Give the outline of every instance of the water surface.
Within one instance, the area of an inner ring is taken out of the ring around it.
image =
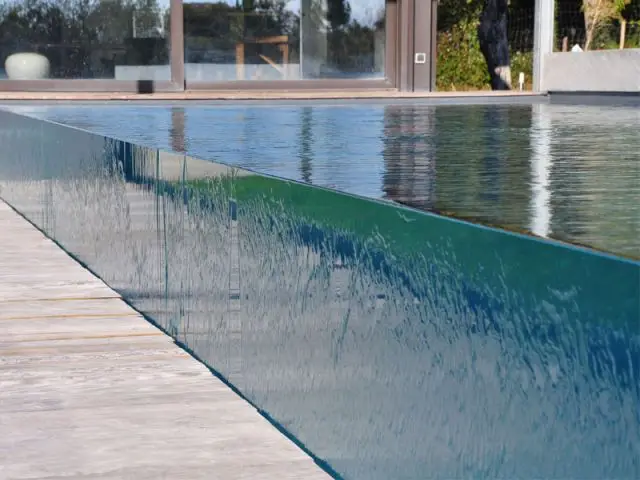
[[[634,258],[640,255],[640,108],[570,105],[477,105],[451,106],[356,104],[338,106],[308,105],[263,106],[259,105],[146,106],[138,105],[30,106],[10,107],[20,112],[156,148],[184,151],[196,157],[378,199],[385,199],[486,223],[589,246]]]

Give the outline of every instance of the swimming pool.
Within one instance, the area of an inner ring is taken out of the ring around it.
[[[50,123],[0,112],[0,195],[95,272],[140,311],[171,333],[305,446],[338,477],[363,479],[484,478],[636,478],[640,437],[640,262],[446,218],[395,205],[238,169],[184,155],[177,155]],[[228,140],[223,148],[231,152],[242,149]]]
[[[585,245],[633,258],[640,258],[640,110],[636,106],[560,105],[538,102],[534,104],[472,105],[342,104],[326,105],[314,103],[272,104],[159,105],[127,104],[12,106],[15,111],[151,147],[182,151],[197,157],[266,174],[309,183],[371,198],[386,199],[475,221]]]

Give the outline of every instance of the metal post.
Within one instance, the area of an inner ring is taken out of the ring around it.
[[[400,56],[398,79],[398,86],[401,91],[414,91],[414,62],[415,42],[414,33],[416,21],[416,17],[414,14],[415,0],[402,0],[399,2],[400,14],[400,18],[398,31],[399,35],[398,39]]]
[[[543,81],[544,71],[544,60],[547,55],[553,52],[554,40],[555,6],[555,0],[535,0],[534,54],[533,67],[533,90],[541,93],[544,89]]]
[[[433,36],[433,8],[437,7],[437,3],[430,0],[415,0],[413,13],[414,29],[413,70],[413,91],[430,91],[432,87],[433,62],[435,49],[432,44]]]
[[[439,0],[432,0],[431,5],[431,56],[430,60],[431,74],[430,91],[436,91],[437,67],[437,32],[438,4]]]

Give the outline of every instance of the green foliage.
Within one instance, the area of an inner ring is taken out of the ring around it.
[[[437,71],[436,88],[441,91],[479,89],[489,89],[489,76],[484,58],[481,52],[477,35],[477,29],[478,21],[463,20],[449,28],[449,30],[438,33]]]
[[[482,0],[438,0],[438,31],[448,31],[461,22],[466,22],[473,21],[479,18],[480,13],[482,9]]]
[[[478,20],[462,20],[446,31],[440,32],[438,36],[437,75],[436,83],[438,91],[490,90],[489,76],[485,60],[481,52],[477,32]],[[512,85],[517,86],[519,73],[523,72],[525,76],[525,89],[530,88],[533,65],[533,52],[527,52],[511,51],[511,58]]]
[[[612,21],[621,18],[626,7],[630,4],[631,0],[583,0],[582,9],[584,13],[586,33],[586,37],[584,50],[588,50],[592,49],[598,33]]]
[[[619,20],[614,20],[604,25],[595,32],[591,48],[594,50],[613,50],[619,48],[620,36],[620,30],[621,26]],[[625,48],[640,48],[640,22],[628,20],[626,29]]]
[[[525,73],[525,82],[524,89],[529,91],[532,87],[533,63],[533,52],[511,52],[511,62],[512,84],[517,89],[518,81],[519,72]]]

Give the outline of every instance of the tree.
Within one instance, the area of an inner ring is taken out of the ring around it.
[[[594,38],[599,29],[608,22],[614,19],[622,19],[622,13],[625,8],[630,2],[630,0],[583,0],[582,8],[584,16],[586,35],[584,50],[590,50]],[[620,44],[624,46],[624,41],[622,38]]]

